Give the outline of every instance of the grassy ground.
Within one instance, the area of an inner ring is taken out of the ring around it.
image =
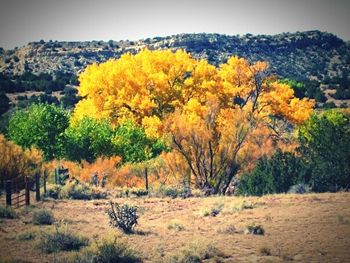
[[[119,203],[134,204],[138,206],[141,213],[135,234],[123,235],[119,230],[111,228],[105,211],[109,206],[109,200],[82,201],[74,200],[48,201],[34,204],[38,208],[46,208],[53,212],[57,224],[63,225],[71,231],[89,238],[91,242],[112,234],[115,234],[141,255],[144,262],[161,262],[171,254],[175,254],[192,243],[201,245],[210,244],[222,252],[217,262],[350,262],[350,193],[341,193],[327,194],[287,195],[272,195],[259,198],[219,197],[179,199],[140,198],[114,199]],[[67,256],[67,252],[51,254],[44,254],[35,247],[38,237],[22,242],[19,237],[25,233],[32,232],[38,235],[43,231],[54,229],[55,225],[49,226],[34,225],[31,221],[33,211],[21,211],[18,219],[1,219],[0,228],[0,259],[24,259],[31,262],[51,262]],[[254,224],[262,225],[265,231],[265,235],[253,235],[244,233],[245,227]],[[217,216],[212,216],[213,211],[219,212]]]

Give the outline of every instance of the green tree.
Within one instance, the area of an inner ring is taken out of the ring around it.
[[[310,182],[314,191],[320,192],[329,191],[336,191],[342,188],[348,188],[350,185],[350,134],[349,118],[339,111],[333,110],[325,112],[319,116],[313,115],[299,130],[300,151],[305,161],[311,169],[311,173]]]
[[[261,158],[252,172],[242,175],[239,184],[239,194],[260,195],[271,193],[286,193],[292,185],[298,183],[304,183],[306,178],[308,178],[308,170],[301,158],[297,157],[292,153],[288,152],[282,152],[281,150],[277,150],[273,156],[269,160],[265,157]]]
[[[152,139],[148,138],[143,128],[136,126],[132,121],[126,121],[119,126],[116,130],[115,137],[113,138],[113,142],[116,147],[116,151],[117,155],[121,156],[123,162],[140,162],[148,160],[155,157],[161,153],[162,151],[166,150],[165,144],[160,140]]]
[[[8,132],[9,138],[19,145],[25,148],[29,148],[33,146],[43,151],[45,160],[50,160],[59,156],[61,151],[62,137],[63,133],[69,124],[69,118],[67,112],[57,106],[45,104],[32,104],[27,110],[17,111],[11,117],[9,123]]]
[[[97,158],[101,156],[110,156],[115,155],[115,147],[112,142],[112,140],[114,133],[113,129],[110,124],[108,120],[98,120],[88,117],[84,117],[84,118],[68,128],[65,132],[64,137],[64,150],[63,157],[73,161],[87,160],[89,162],[93,162]]]

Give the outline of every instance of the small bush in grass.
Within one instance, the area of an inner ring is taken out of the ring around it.
[[[52,253],[61,251],[65,251],[78,250],[82,247],[87,246],[89,243],[87,238],[81,237],[74,234],[66,230],[62,230],[56,227],[56,231],[52,233],[48,233],[42,232],[38,244],[38,248],[42,250],[42,252],[48,253]]]
[[[107,192],[104,190],[96,187],[92,187],[84,183],[82,183],[78,181],[71,181],[73,182],[68,182],[63,188],[62,186],[62,190],[60,194],[60,198],[63,198],[81,200],[102,199],[107,197]]]
[[[132,249],[127,248],[125,244],[119,243],[115,239],[113,242],[109,241],[105,241],[98,245],[97,254],[95,255],[96,261],[94,262],[126,262],[124,263],[131,262],[129,263],[136,262],[141,262],[141,260]]]
[[[165,262],[172,263],[197,263],[203,262],[207,260],[214,259],[218,262],[220,258],[224,257],[224,254],[218,249],[214,246],[213,245],[201,242],[195,242],[190,244],[186,247],[180,251],[180,253],[174,255],[170,255],[170,256],[166,258]]]
[[[154,196],[159,197],[168,197],[175,198],[179,196],[181,194],[180,191],[173,187],[165,186],[166,185],[161,185],[161,186],[155,189],[154,188],[153,194]]]
[[[80,253],[75,255],[71,258],[65,261],[74,263],[81,262],[106,263],[120,262],[121,263],[135,263],[142,262],[141,258],[137,254],[136,252],[130,249],[123,243],[119,242],[115,239],[113,240],[104,240],[101,242],[89,247],[85,250]]]
[[[288,192],[289,193],[297,194],[301,194],[310,193],[311,191],[311,187],[305,184],[301,183],[295,185],[292,185],[290,188]]]
[[[244,232],[247,234],[260,235],[264,235],[265,231],[263,227],[261,225],[257,225],[253,224],[252,225],[248,225],[245,230]]]
[[[229,225],[225,228],[218,231],[221,233],[232,235],[236,233],[238,233],[238,231],[234,225],[232,224]]]
[[[137,197],[147,196],[148,195],[148,191],[147,191],[144,189],[132,189],[131,192],[131,194]]]
[[[49,225],[53,224],[54,220],[53,214],[51,211],[44,209],[40,209],[35,211],[34,210],[33,217],[33,224],[38,225]]]
[[[174,188],[166,187],[162,190],[163,195],[167,197],[176,198],[179,194],[178,190]]]
[[[260,254],[264,256],[270,256],[271,255],[271,251],[270,248],[266,247],[261,247],[259,250]]]
[[[62,186],[58,185],[49,185],[47,188],[46,195],[44,196],[55,199],[59,199],[60,198],[60,194],[62,189]]]
[[[107,213],[110,219],[110,225],[120,228],[124,233],[132,233],[132,229],[137,223],[138,216],[137,213],[138,208],[136,206],[132,206],[125,204],[121,206],[120,205],[116,203],[110,202],[111,207],[107,210]]]
[[[17,215],[13,208],[4,206],[0,206],[0,218],[14,219],[17,218]]]
[[[167,228],[170,230],[181,231],[185,230],[185,228],[182,223],[177,221],[177,220],[173,220],[169,223]]]
[[[217,203],[211,208],[210,213],[210,215],[214,217],[218,215],[222,210],[224,206],[225,205],[221,203]]]
[[[17,237],[18,240],[21,241],[27,241],[35,239],[36,235],[36,233],[31,231],[26,231],[28,232],[23,232],[18,234]]]

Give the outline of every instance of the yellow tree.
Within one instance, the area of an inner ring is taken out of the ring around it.
[[[79,95],[83,97],[75,109],[72,122],[87,115],[97,118],[109,118],[114,124],[118,124],[129,118],[145,128],[148,135],[153,137],[168,136],[174,149],[186,162],[191,172],[194,183],[199,187],[208,187],[214,192],[225,192],[227,187],[238,172],[248,166],[263,154],[268,154],[280,144],[288,141],[284,131],[293,125],[303,123],[312,113],[313,101],[295,98],[293,91],[288,85],[279,83],[275,77],[267,74],[268,65],[264,61],[251,64],[243,58],[232,57],[218,68],[203,60],[196,60],[184,51],[173,52],[169,50],[155,51],[144,50],[136,55],[126,54],[119,59],[89,66],[80,76]]]
[[[265,154],[271,154],[276,147],[289,141],[285,132],[285,124],[291,125],[302,123],[310,116],[314,103],[306,99],[300,100],[294,97],[293,91],[289,86],[278,83],[274,77],[268,76],[266,63],[260,62],[250,65],[246,59],[231,57],[227,63],[222,65],[217,73],[219,77],[216,81],[216,93],[206,93],[206,97],[201,102],[196,98],[191,99],[185,106],[170,116],[167,121],[167,130],[170,134],[173,146],[183,157],[191,168],[192,178],[197,187],[209,189],[213,193],[225,193],[234,176],[240,171]]]

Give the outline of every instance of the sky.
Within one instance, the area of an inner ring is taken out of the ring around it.
[[[240,1],[232,0],[171,0],[137,0],[5,0],[0,0],[0,47],[7,49],[23,46],[29,42],[43,40],[74,41],[107,40],[134,40],[184,33],[216,33],[232,35],[251,33],[252,34],[276,34],[286,32],[317,30],[326,31],[334,34],[346,41],[350,41],[350,0],[244,0]]]

